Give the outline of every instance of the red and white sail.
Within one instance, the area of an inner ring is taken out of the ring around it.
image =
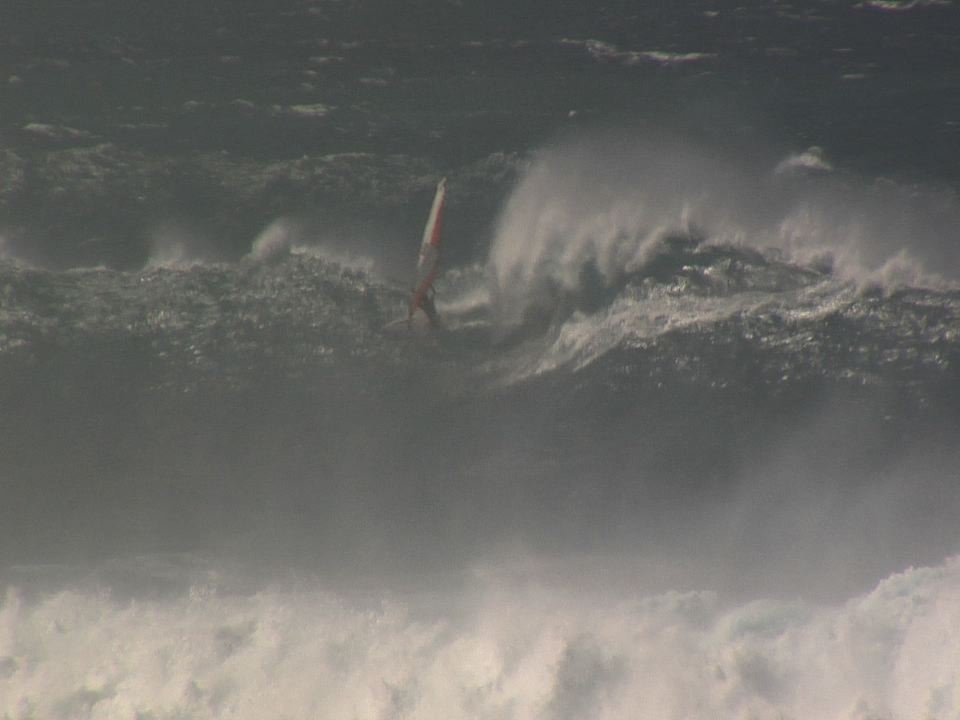
[[[420,248],[416,279],[410,303],[408,318],[412,318],[417,309],[421,307],[424,297],[429,291],[438,274],[441,254],[441,232],[446,193],[446,178],[442,178],[438,184]]]

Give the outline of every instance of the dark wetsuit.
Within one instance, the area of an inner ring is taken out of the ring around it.
[[[436,328],[441,326],[441,324],[435,305],[433,298],[434,292],[431,287],[423,296],[420,305],[430,322],[431,326]]]

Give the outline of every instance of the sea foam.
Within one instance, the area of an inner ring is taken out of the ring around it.
[[[754,601],[730,607],[711,592],[627,593],[597,594],[487,579],[448,603],[348,597],[325,591],[319,584],[241,594],[220,593],[215,583],[199,583],[174,598],[116,599],[108,591],[64,590],[30,598],[10,588],[0,609],[0,712],[7,718],[367,718],[455,719],[460,718],[645,718],[667,720],[695,717],[752,718],[956,718],[960,706],[960,557],[939,566],[913,569],[885,578],[872,592],[829,607],[794,601]]]

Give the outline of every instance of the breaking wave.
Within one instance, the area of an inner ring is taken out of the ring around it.
[[[540,334],[546,339],[539,353],[516,369],[522,378],[565,367],[578,370],[614,350],[645,348],[657,338],[680,334],[711,337],[724,326],[743,338],[780,336],[766,321],[789,318],[795,351],[816,342],[803,328],[823,327],[823,320],[860,314],[869,295],[943,290],[946,298],[955,295],[958,257],[947,227],[960,219],[960,204],[952,193],[902,188],[890,183],[868,185],[834,168],[820,147],[751,168],[733,151],[723,152],[672,138],[652,140],[613,135],[565,144],[544,151],[534,159],[503,208],[491,247],[488,268],[492,318],[502,336]],[[831,333],[822,349],[845,341]],[[816,372],[831,374],[831,369],[818,364]],[[768,326],[756,336],[755,325]]]
[[[502,213],[490,253],[490,272],[500,319],[515,324],[532,305],[555,303],[558,295],[580,292],[592,286],[611,287],[644,275],[663,254],[664,245],[687,239],[696,245],[731,246],[760,252],[779,251],[785,261],[861,282],[887,280],[916,287],[938,283],[932,271],[956,277],[960,264],[950,230],[960,219],[960,203],[952,193],[901,188],[891,183],[867,185],[843,174],[836,178],[820,147],[753,169],[738,154],[668,138],[641,138],[609,136],[564,145],[541,152],[524,175]]]
[[[21,503],[0,507],[0,561],[8,593],[0,611],[0,713],[13,718],[338,716],[534,718],[833,717],[855,720],[956,714],[958,560],[936,561],[955,552],[957,370],[960,366],[960,290],[925,270],[953,271],[935,230],[957,211],[950,195],[861,186],[816,148],[748,168],[734,152],[709,152],[685,142],[623,143],[622,138],[559,146],[537,155],[506,200],[485,262],[450,263],[436,289],[446,329],[430,337],[392,336],[383,327],[406,313],[407,288],[379,274],[386,252],[367,256],[331,227],[283,216],[267,225],[240,260],[202,263],[208,242],[188,225],[159,225],[148,264],[136,270],[89,269],[60,272],[0,261],[0,399],[21,412],[3,418],[0,452],[15,470],[5,486]],[[156,552],[227,558],[199,571],[157,567]],[[115,560],[119,548],[134,556],[131,571],[89,571]],[[903,229],[921,229],[906,254]],[[240,581],[222,569],[242,564]],[[286,571],[302,579],[268,582]],[[914,562],[929,566],[890,575]]]
[[[165,596],[129,599],[94,589],[71,589],[31,596],[10,589],[0,607],[0,711],[10,720],[125,717],[176,718],[353,717],[553,719],[628,717],[673,720],[694,716],[765,720],[812,717],[863,720],[878,718],[950,718],[960,712],[960,562],[954,558],[939,566],[913,569],[886,578],[872,591],[836,605],[814,605],[796,601],[757,601],[732,606],[711,592],[642,593],[562,589],[487,572],[475,579],[472,590],[453,596],[395,597],[372,595],[356,598],[330,593],[314,581],[238,594],[216,573]]]

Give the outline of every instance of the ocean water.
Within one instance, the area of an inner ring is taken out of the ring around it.
[[[11,720],[244,718],[562,720],[640,718],[955,720],[960,716],[960,10],[953,0],[644,3],[529,0],[82,2],[34,1],[0,7],[0,717]],[[405,313],[423,225],[438,178],[448,177],[444,267],[436,288],[443,329],[384,330]]]

